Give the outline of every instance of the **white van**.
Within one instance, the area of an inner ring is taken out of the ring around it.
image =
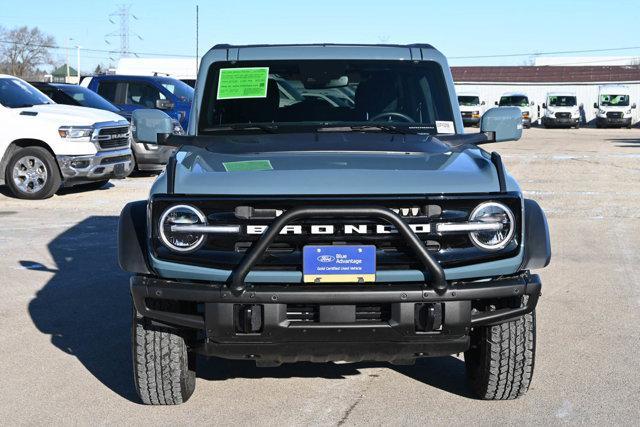
[[[530,101],[527,94],[520,92],[510,92],[502,95],[499,102],[494,103],[500,107],[507,106],[516,106],[522,111],[523,128],[530,128],[533,120],[534,122],[533,113],[533,107],[535,103]]]
[[[544,110],[542,118],[542,123],[545,128],[554,127],[572,127],[579,128],[580,120],[580,108],[577,102],[577,97],[575,93],[571,92],[549,92],[546,97],[546,102],[541,105]]]
[[[615,127],[625,127],[630,128],[632,125],[632,109],[636,109],[636,104],[631,102],[631,94],[630,90],[627,86],[619,85],[604,85],[599,87],[598,94],[598,99],[594,106],[597,110],[596,115],[596,125],[598,128]]]
[[[480,100],[480,95],[475,92],[460,92],[457,96],[464,126],[475,126],[479,125],[480,119],[483,113],[485,102]]]

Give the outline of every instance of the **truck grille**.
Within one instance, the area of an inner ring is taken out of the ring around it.
[[[491,252],[479,249],[472,242],[467,232],[437,233],[435,229],[418,235],[434,258],[445,268],[455,267],[508,258],[516,256],[520,248],[522,201],[517,193],[493,194],[484,196],[473,195],[442,198],[438,196],[400,196],[280,197],[276,196],[254,197],[225,197],[157,195],[151,199],[152,223],[157,225],[161,215],[171,206],[178,204],[193,205],[203,212],[209,225],[223,225],[238,226],[239,232],[221,235],[209,234],[200,248],[190,253],[173,252],[163,245],[158,235],[158,227],[153,227],[152,244],[151,250],[157,259],[204,267],[232,270],[238,265],[248,249],[262,236],[248,232],[249,226],[259,225],[266,226],[288,210],[300,206],[379,206],[389,208],[397,213],[410,225],[465,222],[474,208],[480,203],[486,201],[498,201],[510,207],[515,217],[515,238],[503,249]],[[255,268],[257,270],[287,271],[302,271],[302,252],[305,245],[376,245],[377,271],[417,269],[423,268],[404,240],[396,233],[377,233],[378,225],[388,225],[385,221],[372,218],[325,218],[318,219],[310,218],[296,222],[304,231],[300,234],[282,234],[277,237]],[[315,234],[306,232],[313,224],[334,225],[334,231],[330,234]],[[346,225],[367,226],[365,233],[345,233]]]
[[[556,118],[565,119],[570,119],[571,117],[571,113],[569,112],[559,112],[554,114]]]
[[[607,118],[619,119],[623,117],[623,116],[622,112],[607,112],[606,117],[607,115]]]
[[[129,126],[122,126],[120,127],[115,127],[103,128],[99,130],[97,138],[99,145],[102,150],[107,150],[127,147],[129,144]]]
[[[470,118],[472,117],[472,113],[470,112],[463,112],[461,113],[463,118]]]

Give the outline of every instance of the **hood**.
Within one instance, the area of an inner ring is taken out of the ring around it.
[[[26,112],[37,113],[36,117],[40,119],[49,120],[55,122],[60,125],[77,126],[86,126],[101,122],[120,121],[125,120],[122,116],[105,110],[95,109],[86,107],[74,106],[59,104],[44,104],[25,108],[13,109],[18,113]]]
[[[283,134],[231,137],[206,137],[212,142],[205,148],[190,146],[183,147],[176,155],[175,194],[255,195],[375,195],[499,192],[499,183],[496,170],[487,153],[474,146],[453,147],[433,137],[421,135],[395,135],[380,133],[326,132],[311,134]]]

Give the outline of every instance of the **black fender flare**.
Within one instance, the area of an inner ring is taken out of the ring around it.
[[[550,262],[551,258],[551,246],[550,242],[549,229],[545,213],[536,201],[529,199],[524,199],[524,255],[521,269],[525,270],[545,268]]]
[[[152,274],[148,263],[147,238],[147,200],[129,202],[123,209],[120,215],[118,226],[118,261],[120,268],[128,272],[138,274]]]

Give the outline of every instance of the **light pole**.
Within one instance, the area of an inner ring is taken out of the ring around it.
[[[67,49],[66,69],[67,81],[67,83],[70,77],[69,63],[70,59],[70,55],[71,43],[73,41],[78,41],[70,37],[68,38]],[[80,81],[80,50],[81,46],[79,44],[75,46],[77,51],[77,82],[79,85]]]

